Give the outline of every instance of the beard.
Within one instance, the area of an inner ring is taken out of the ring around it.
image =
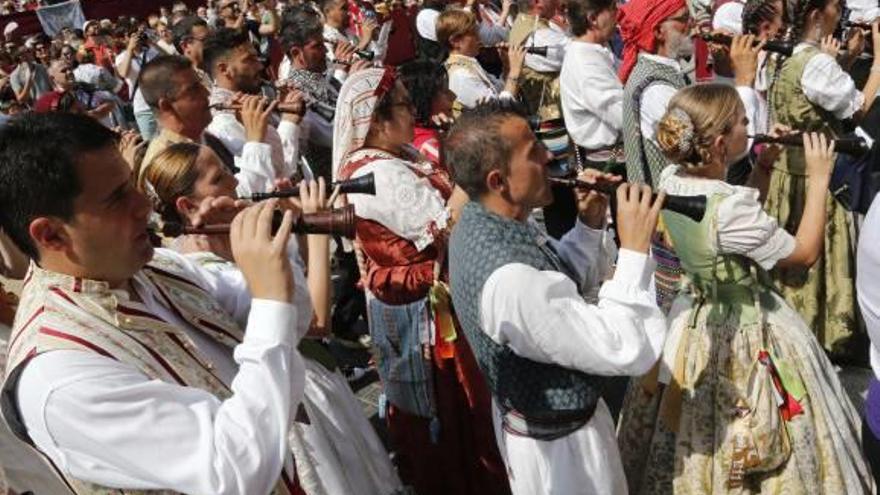
[[[234,79],[234,82],[237,90],[247,94],[256,95],[261,94],[261,81],[258,75],[237,74]]]
[[[670,57],[679,60],[686,60],[691,58],[694,53],[694,46],[693,39],[687,34],[683,34],[676,30],[670,29],[667,34],[668,36],[668,52]]]

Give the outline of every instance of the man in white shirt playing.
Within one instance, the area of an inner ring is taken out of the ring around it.
[[[336,61],[335,52],[337,43],[349,44],[361,51],[369,51],[373,54],[371,60],[381,61],[382,56],[377,43],[372,40],[377,24],[373,18],[367,17],[361,26],[361,38],[359,39],[355,36],[350,36],[346,33],[349,28],[350,18],[347,0],[325,0],[321,2],[321,10],[324,16],[323,35],[324,42],[327,49],[327,62],[330,66]]]
[[[617,2],[613,0],[570,0],[567,7],[567,14],[571,31],[576,38],[567,48],[560,75],[560,86],[562,110],[568,132],[576,146],[580,147],[579,155],[584,165],[595,164],[599,168],[614,157],[614,147],[622,141],[622,110],[624,89],[614,67],[614,56],[607,46],[615,31],[617,23]]]
[[[256,192],[265,192],[275,188],[277,179],[289,178],[290,174],[284,170],[277,170],[273,161],[272,147],[267,143],[265,138],[269,130],[268,122],[273,118],[272,111],[276,106],[255,95],[241,95],[237,103],[242,124],[235,120],[228,125],[234,127],[243,125],[242,134],[225,137],[240,139],[241,143],[235,154],[227,148],[223,141],[206,130],[213,118],[209,109],[208,92],[186,58],[179,56],[165,56],[153,60],[145,67],[141,80],[145,99],[154,111],[163,130],[150,143],[142,161],[137,169],[138,187],[144,188],[143,180],[148,174],[153,158],[173,144],[182,142],[201,143],[211,148],[218,156],[229,172],[233,173],[239,181],[238,191],[240,196],[248,196]],[[297,94],[291,93],[287,99],[292,100]]]
[[[662,197],[651,204],[650,188],[625,185],[618,190],[618,233],[621,247],[614,276],[601,287],[598,306],[585,303],[579,292],[599,285],[605,276],[601,259],[607,201],[594,192],[578,192],[579,222],[559,243],[547,237],[527,221],[530,212],[552,200],[546,165],[551,156],[533,134],[521,109],[504,100],[494,100],[463,113],[446,139],[446,158],[453,168],[456,181],[470,197],[451,236],[449,257],[454,306],[492,395],[496,436],[514,494],[568,493],[589,494],[626,493],[626,484],[616,443],[614,423],[600,392],[604,376],[643,374],[654,365],[662,351],[666,331],[665,320],[654,301],[652,286],[653,265],[646,253],[657,221]],[[589,182],[612,180],[612,176],[588,169],[580,178]]]
[[[243,32],[222,27],[208,36],[204,43],[204,57],[205,63],[214,81],[210,99],[212,105],[235,105],[237,94],[261,95],[261,74],[263,66],[258,57],[256,50]],[[284,113],[277,127],[269,125],[266,130],[264,141],[271,147],[272,161],[275,168],[275,176],[279,178],[290,178],[297,174],[299,158],[299,124],[302,118],[302,113]],[[208,126],[207,131],[221,140],[229,151],[236,157],[242,156],[244,145],[248,141],[243,123],[237,118],[234,110],[214,108],[212,121]]]
[[[571,41],[570,35],[553,20],[560,8],[559,0],[531,0],[523,4],[528,6],[528,11],[519,13],[510,32],[508,43],[513,46],[542,47],[546,52],[542,54],[526,53],[518,82],[519,96],[529,114],[536,116],[540,123],[536,133],[539,139],[554,157],[549,166],[553,176],[568,176],[571,172],[571,147],[561,109],[560,92],[560,71],[565,53]],[[543,210],[544,223],[548,233],[555,238],[565,234],[575,224],[576,208],[571,191],[559,186],[553,186],[554,201]]]
[[[317,14],[307,5],[300,5],[287,11],[280,41],[290,62],[290,67],[284,80],[278,83],[296,88],[305,93],[309,109],[304,115],[300,137],[303,152],[311,172],[316,176],[324,177],[329,183],[336,173],[332,169],[331,156],[333,132],[333,122],[339,88],[350,72],[372,65],[367,61],[354,58],[354,47],[347,43],[338,43],[333,58],[337,63],[328,66],[327,45],[324,40],[325,27]]]
[[[510,45],[524,44],[525,46],[546,47],[546,54],[529,53],[525,57],[524,67],[539,73],[556,73],[560,71],[566,50],[571,40],[571,36],[564,27],[553,21],[560,8],[559,0],[530,0],[529,5],[529,10],[519,14],[513,24],[508,41]]]
[[[116,148],[115,134],[87,116],[52,113],[25,116],[8,125],[0,136],[0,223],[19,248],[35,261],[27,278],[10,342],[3,396],[4,419],[17,436],[52,462],[75,494],[137,490],[227,494],[292,493],[292,466],[287,437],[293,414],[302,397],[304,366],[295,346],[305,331],[294,324],[298,309],[291,304],[296,290],[286,251],[293,216],[289,212],[277,234],[270,233],[274,201],[249,208],[235,216],[228,241],[245,280],[216,277],[171,251],[152,248],[147,226],[151,203],[133,185],[130,168]],[[231,199],[208,198],[202,205],[202,221],[228,221]]]

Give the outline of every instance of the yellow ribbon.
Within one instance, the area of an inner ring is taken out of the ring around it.
[[[452,314],[450,293],[448,285],[436,279],[429,292],[429,298],[434,318],[435,324],[440,341],[435,344],[443,358],[452,358],[454,353],[454,348],[452,344],[457,338],[457,334]]]

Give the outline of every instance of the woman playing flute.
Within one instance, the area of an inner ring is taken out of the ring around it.
[[[457,96],[454,109],[456,115],[464,108],[472,108],[478,101],[488,98],[514,98],[518,91],[518,80],[524,63],[525,51],[521,46],[511,46],[505,54],[501,54],[502,61],[506,63],[505,71],[506,76],[503,81],[496,78],[487,72],[476,59],[481,47],[478,21],[472,13],[455,9],[443,11],[437,21],[437,32],[438,42],[449,50],[449,56],[444,64],[449,76],[449,87]]]
[[[819,131],[829,136],[843,135],[845,119],[858,120],[870,107],[880,86],[880,67],[876,59],[864,88],[860,91],[850,76],[834,57],[821,51],[819,42],[834,32],[841,15],[841,0],[789,0],[786,4],[786,20],[793,28],[797,42],[793,56],[770,70],[778,73],[768,93],[771,121],[799,131]],[[771,272],[777,287],[789,303],[802,315],[822,345],[834,358],[849,361],[867,361],[866,335],[856,309],[853,216],[828,193],[827,198],[827,227],[823,252],[814,267],[778,267]],[[765,208],[789,233],[794,233],[803,218],[808,182],[804,149],[788,147],[773,166]],[[880,36],[875,25],[872,38],[875,48],[880,48]]]
[[[298,347],[305,360],[305,384],[304,409],[299,412],[290,433],[299,485],[307,495],[328,494],[353,495],[364,493],[390,495],[402,488],[387,453],[366,418],[346,379],[340,372],[335,360],[317,339],[327,336],[330,305],[329,278],[329,237],[325,235],[308,235],[298,241],[292,236],[287,251],[296,285],[309,290],[296,290],[297,306],[313,310],[299,313],[296,328],[310,328]],[[189,225],[200,212],[189,205],[202,205],[207,197],[237,199],[238,180],[227,171],[209,148],[191,143],[176,143],[155,157],[146,174],[148,194],[165,221]],[[228,235],[184,235],[174,239],[172,247],[222,278],[235,278],[243,276],[228,253]],[[301,181],[299,201],[279,200],[284,206],[302,209],[307,214],[322,210],[326,204],[323,180],[318,183]],[[305,263],[298,246],[308,246]]]
[[[446,286],[446,245],[456,201],[449,173],[427,162],[412,148],[414,119],[412,99],[393,69],[366,69],[350,75],[340,90],[334,132],[333,168],[338,171],[337,181],[375,173],[376,195],[349,195],[357,215],[357,237],[365,258],[362,281],[367,297],[370,332],[378,357],[378,370],[387,402],[386,417],[390,440],[397,454],[398,470],[404,483],[414,486],[419,494],[501,495],[509,492],[505,471],[492,436],[489,394],[470,349],[452,317]]]
[[[621,451],[631,493],[710,494],[714,493],[811,494],[871,493],[873,481],[859,450],[860,421],[832,366],[804,319],[766,281],[763,271],[778,267],[810,267],[822,253],[827,205],[825,199],[835,151],[822,134],[812,133],[804,137],[806,194],[803,216],[793,236],[762,210],[757,189],[724,183],[727,168],[747,147],[745,111],[735,89],[713,83],[679,90],[658,125],[658,145],[673,164],[661,173],[659,187],[672,195],[708,195],[708,210],[700,223],[665,209],[662,216],[690,283],[690,293],[682,292],[673,304],[668,317],[670,328],[660,364],[630,389],[619,426]]]

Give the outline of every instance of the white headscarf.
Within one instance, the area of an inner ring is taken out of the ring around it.
[[[379,91],[380,84],[393,84],[394,79],[390,79],[394,73],[392,68],[381,69],[377,68],[371,68],[358,71],[348,77],[340,89],[337,101],[334,124],[332,162],[333,178],[335,179],[347,156],[352,152],[362,147],[370,127],[374,110],[381,96],[390,91],[390,87],[386,87]]]
[[[742,17],[744,6],[741,2],[732,1],[722,5],[715,10],[712,23],[713,30],[722,30],[735,35],[739,35],[743,34],[742,23]]]
[[[364,173],[373,173],[376,186],[376,195],[352,195],[348,200],[354,205],[358,217],[378,222],[399,236],[412,242],[420,252],[435,241],[435,231],[446,229],[449,215],[444,199],[439,191],[433,187],[428,179],[414,171],[419,165],[407,158],[393,156],[386,152],[366,149],[358,152],[363,146],[371,124],[374,111],[380,99],[392,89],[396,79],[396,73],[393,68],[363,70],[350,75],[340,89],[334,124],[333,175],[335,180],[347,159],[357,160],[361,153],[380,157],[357,171]],[[419,154],[410,147],[415,156]]]

